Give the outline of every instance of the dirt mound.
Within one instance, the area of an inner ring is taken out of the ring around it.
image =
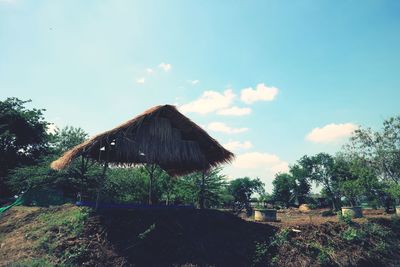
[[[245,221],[229,213],[216,210],[125,210],[103,211],[99,213],[90,212],[87,214],[85,210],[71,205],[66,205],[58,207],[37,209],[37,208],[18,207],[7,211],[6,217],[0,218],[0,233],[7,249],[1,249],[0,266],[6,266],[12,262],[35,263],[40,262],[39,266],[47,264],[58,264],[72,266],[248,266],[252,264],[255,247],[257,242],[268,242],[277,230],[274,226]],[[28,244],[20,247],[21,243]],[[18,253],[21,257],[14,257]],[[19,242],[13,242],[13,238]]]
[[[88,224],[87,231],[93,229],[92,233],[99,233],[97,227],[101,225],[101,239],[106,240],[117,254],[124,257],[128,265],[143,266],[178,266],[190,264],[204,266],[247,266],[251,264],[256,242],[267,241],[274,233],[276,229],[271,226],[244,221],[231,214],[215,210],[139,210],[135,211],[114,211],[104,212],[91,218],[98,223]]]
[[[386,219],[374,220],[360,224],[354,222],[349,225],[342,223],[327,222],[320,225],[302,225],[295,227],[285,229],[288,234],[274,253],[276,266],[384,266],[397,266],[400,262],[400,256],[398,240],[400,237],[400,229],[396,222],[390,221]],[[277,237],[282,236],[278,232]]]
[[[98,213],[71,205],[64,205],[59,207],[44,208],[16,207],[6,212],[0,219],[0,266],[9,266],[14,262],[18,266],[195,266],[398,266],[400,262],[400,220],[396,218],[366,218],[349,222],[326,222],[319,224],[281,224],[279,228],[263,223],[256,223],[243,220],[232,214],[216,210],[125,210],[103,211]]]

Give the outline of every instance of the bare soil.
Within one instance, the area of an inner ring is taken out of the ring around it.
[[[35,241],[29,238],[30,231],[38,225],[38,215],[45,213],[56,213],[64,211],[75,211],[80,208],[70,205],[51,208],[15,207],[6,212],[0,219],[0,266],[9,266],[13,263],[34,259],[44,259],[49,263],[56,265],[63,264],[75,266],[270,266],[400,266],[400,251],[393,250],[400,236],[400,225],[394,225],[390,215],[385,214],[383,210],[364,210],[364,218],[354,220],[354,229],[361,231],[373,221],[379,225],[376,235],[385,234],[387,239],[382,245],[382,239],[375,238],[373,234],[366,236],[359,242],[343,240],[343,234],[351,226],[338,222],[337,216],[323,217],[319,214],[324,210],[313,210],[304,214],[295,209],[279,210],[278,215],[278,222],[264,223],[253,222],[248,219],[244,220],[226,211],[210,210],[123,210],[104,211],[97,213],[92,212],[85,221],[82,233],[77,236],[69,236],[60,232],[62,228],[49,229],[50,242],[55,242],[51,253],[35,246]],[[284,231],[290,233],[283,240],[281,236]],[[260,262],[254,260],[261,257]]]

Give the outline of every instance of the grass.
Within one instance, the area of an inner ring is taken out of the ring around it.
[[[80,247],[74,247],[68,248],[68,251],[58,252],[58,249],[64,240],[77,237],[81,234],[84,228],[84,223],[89,214],[88,209],[75,207],[67,205],[55,209],[47,210],[37,216],[35,226],[28,230],[25,235],[27,239],[33,240],[35,249],[41,252],[51,255],[56,255],[60,263],[73,263],[75,258],[82,254],[84,249]],[[31,267],[36,265],[27,265]]]
[[[11,267],[52,267],[54,266],[61,267],[64,265],[56,265],[48,261],[48,260],[44,258],[40,258],[38,259],[32,259],[26,260],[12,264]]]

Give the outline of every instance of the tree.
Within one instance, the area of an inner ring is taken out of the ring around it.
[[[400,116],[396,116],[388,119],[384,121],[382,131],[374,131],[370,128],[360,128],[354,132],[350,142],[347,147],[347,153],[357,155],[364,160],[364,162],[372,168],[381,180],[387,183],[400,184]],[[395,194],[393,197],[399,198]]]
[[[390,194],[387,190],[388,186],[388,182],[379,180],[375,170],[372,167],[365,159],[356,154],[341,153],[335,156],[338,176],[340,180],[340,188],[341,194],[345,196],[349,205],[358,205],[361,200],[362,199],[368,202],[370,206],[377,207],[380,205],[386,206],[386,210],[389,211],[391,199]]]
[[[251,211],[250,203],[251,197],[254,193],[258,193],[261,195],[265,193],[264,185],[259,178],[254,179],[250,179],[248,176],[243,178],[239,178],[231,181],[228,187],[228,192],[233,196],[234,206],[235,211],[241,211],[244,207],[249,214]]]
[[[61,171],[55,171],[50,168],[51,162],[56,159],[64,152],[85,140],[87,136],[83,129],[69,126],[57,131],[49,136],[48,146],[49,148],[47,155],[36,159],[34,165],[25,165],[12,169],[8,176],[7,184],[14,193],[25,191],[29,188],[36,187],[53,187],[61,190],[67,195],[74,197],[79,192],[90,198],[93,197],[93,189],[97,184],[97,179],[101,171],[101,167],[97,164],[87,158],[81,157],[73,161],[69,167]]]
[[[294,186],[294,182],[293,178],[290,174],[286,173],[279,173],[281,174],[277,174],[275,178],[272,183],[273,183],[273,198],[274,202],[282,203],[284,205],[288,208],[293,201],[294,197],[293,192]]]
[[[145,171],[143,167],[128,167],[126,168],[109,168],[104,184],[102,192],[102,201],[106,202],[117,203],[148,203],[148,185],[149,181],[147,172]],[[157,194],[152,197],[157,198]]]
[[[81,128],[79,127],[67,126],[61,129],[57,129],[53,137],[51,143],[55,154],[61,154],[72,148],[77,145],[83,142],[88,138],[88,134]]]
[[[306,170],[296,163],[295,165],[291,166],[289,172],[291,176],[292,181],[290,184],[294,187],[292,188],[293,198],[297,201],[299,205],[306,203],[308,199],[310,193],[311,187],[309,179],[308,179]]]
[[[306,174],[309,179],[317,184],[322,186],[324,193],[330,201],[334,210],[339,210],[340,206],[340,182],[339,178],[336,174],[337,166],[335,166],[335,159],[331,155],[324,153],[320,153],[316,155],[311,157],[305,156],[300,159],[299,164],[305,171]]]
[[[174,191],[175,199],[184,203],[192,203],[196,205],[201,208],[207,208],[215,206],[219,206],[223,204],[227,199],[226,188],[227,184],[225,176],[221,174],[221,168],[215,168],[205,172],[197,172],[177,178],[176,185]]]
[[[24,101],[17,98],[8,98],[4,101],[0,101],[0,189],[0,195],[10,195],[11,192],[6,183],[6,177],[10,170],[18,166],[31,165],[35,162],[35,160],[48,153],[48,135],[46,131],[48,124],[44,119],[43,113],[44,109],[29,109],[24,106],[31,101]]]

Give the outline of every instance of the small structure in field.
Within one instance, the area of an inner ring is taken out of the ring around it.
[[[342,207],[342,213],[343,215],[347,215],[351,217],[352,218],[359,218],[363,217],[362,209],[363,208],[359,206],[356,206],[352,207]]]
[[[254,220],[257,221],[266,221],[273,222],[277,221],[277,210],[275,209],[255,208],[257,209],[254,209]]]
[[[115,128],[95,136],[64,153],[64,155],[50,164],[52,168],[58,170],[65,168],[76,158],[82,156],[104,164],[103,179],[108,165],[123,166],[146,165],[150,178],[149,201],[151,205],[151,186],[156,164],[172,176],[177,176],[199,171],[206,171],[220,164],[229,162],[234,159],[234,154],[224,148],[204,130],[178,111],[174,105],[160,105],[152,108]]]

